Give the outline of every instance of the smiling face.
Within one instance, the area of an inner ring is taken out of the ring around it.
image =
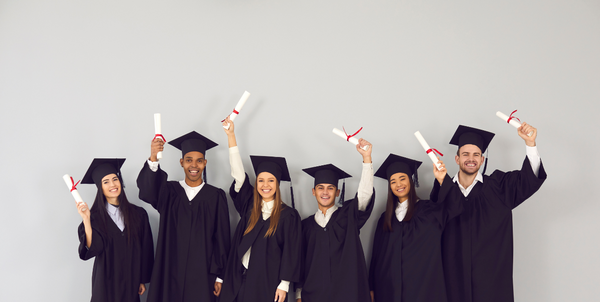
[[[109,202],[114,204],[114,203],[121,192],[121,184],[119,179],[116,174],[112,173],[107,175],[103,177],[101,181],[102,189],[104,195]]]
[[[321,183],[323,184],[317,184],[312,190],[313,195],[315,196],[320,207],[327,209],[333,206],[335,202],[335,198],[339,196],[340,192],[335,185],[331,184]]]
[[[268,172],[261,172],[257,177],[256,184],[256,188],[259,193],[264,201],[270,201],[274,200],[275,195],[277,187],[277,181],[274,175]]]
[[[202,184],[202,180],[201,175],[206,166],[207,161],[202,153],[196,151],[192,151],[185,154],[184,158],[180,159],[180,163],[183,168],[186,178],[185,180],[188,185],[193,187],[198,186]]]
[[[461,172],[469,176],[477,173],[480,167],[484,160],[480,148],[475,145],[470,144],[466,144],[459,148],[458,155],[455,156],[455,160],[458,165]]]
[[[389,180],[390,188],[393,194],[398,198],[401,203],[407,200],[410,192],[410,180],[409,176],[405,173],[400,172],[392,175]]]

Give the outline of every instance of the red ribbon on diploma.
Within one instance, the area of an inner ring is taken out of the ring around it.
[[[232,112],[232,113],[236,113],[235,114],[239,115],[240,113],[234,108]],[[223,122],[227,119],[224,119],[220,122]]]
[[[518,110],[514,110],[510,115],[507,121],[508,124],[513,118],[519,121],[520,122],[521,122],[520,119],[512,115]]]
[[[428,154],[432,152],[439,154],[441,156],[443,156],[443,154],[436,149],[432,148],[434,149],[429,149],[425,152]]]
[[[347,137],[347,141],[349,141],[350,138],[358,134],[363,128],[362,126],[358,131],[357,130],[354,134],[350,135],[347,134],[344,127],[343,128],[344,132]]]
[[[161,138],[165,143],[166,141],[166,140],[162,134],[156,134],[152,140],[152,141],[157,138]]]
[[[74,181],[72,177],[70,177],[72,184],[72,188],[70,189],[70,193],[71,192],[77,189],[76,187],[79,183],[82,180],[80,180],[76,183],[74,183]]]

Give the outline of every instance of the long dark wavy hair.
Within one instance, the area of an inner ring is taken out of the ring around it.
[[[388,194],[383,226],[384,231],[393,232],[392,225],[392,219],[394,219],[395,214],[395,210],[399,203],[398,197],[394,195],[391,189],[390,184],[388,179]],[[408,202],[408,206],[406,214],[403,221],[410,221],[413,215],[416,202],[420,199],[419,198],[416,193],[414,181],[413,181],[412,177],[409,177],[410,185],[410,190],[408,195],[408,199],[404,202]]]
[[[127,235],[128,243],[131,244],[132,240],[136,240],[139,232],[138,227],[139,225],[138,216],[133,213],[133,206],[127,199],[124,189],[125,187],[122,180],[121,175],[117,175],[121,186],[121,192],[117,199],[119,202],[119,209],[123,217],[125,227],[125,231]],[[103,232],[106,234],[107,230],[107,221],[111,219],[107,212],[107,200],[100,185],[97,192],[94,203],[90,210],[93,215],[95,213],[99,220],[99,224]]]

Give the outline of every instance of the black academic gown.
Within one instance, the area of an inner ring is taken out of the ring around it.
[[[521,171],[504,172],[496,170],[489,176],[483,176],[483,183],[478,182],[465,199],[463,214],[449,221],[443,234],[442,241],[443,262],[449,302],[507,302],[514,301],[513,286],[513,237],[512,210],[528,198],[538,190],[546,178],[546,174],[542,164],[537,178],[533,172],[528,158],[525,158]],[[433,190],[437,190],[439,186],[435,186]]]
[[[131,214],[137,216],[139,234],[128,243],[127,227],[122,232],[110,217],[106,214],[106,228],[102,227],[98,210],[91,211],[92,243],[89,250],[86,246],[85,226],[81,223],[78,229],[78,233],[80,242],[78,250],[81,260],[87,260],[95,257],[92,275],[92,302],[111,302],[115,301],[130,302],[140,301],[138,292],[140,284],[150,282],[154,258],[153,239],[147,213],[143,208],[131,205]]]
[[[302,290],[302,302],[319,302],[323,301],[340,302],[370,302],[368,279],[368,274],[363,250],[359,235],[362,227],[369,218],[373,208],[375,194],[374,191],[365,211],[359,211],[358,206],[358,197],[347,201],[333,213],[326,226],[322,227],[316,223],[314,214],[302,221],[302,280],[298,285]]]
[[[421,200],[416,203],[412,218],[408,221],[399,221],[394,213],[392,217],[392,232],[383,229],[385,212],[381,215],[376,227],[369,276],[370,287],[374,294],[375,302],[446,302],[446,297],[441,250],[441,238],[443,230],[449,219],[461,214],[462,206],[459,200],[451,200],[447,198],[451,194],[460,194],[458,188],[453,189],[453,184],[450,178],[446,176],[438,199],[445,202],[434,203],[428,200]]]
[[[269,227],[271,218],[264,221],[261,214],[259,220],[251,232],[244,236],[253,206],[253,186],[249,183],[247,174],[239,192],[235,192],[234,188],[235,182],[231,186],[230,193],[237,211],[241,217],[234,235],[225,273],[223,287],[220,298],[220,302],[253,302],[274,301],[276,290],[282,280],[293,282],[299,282],[300,268],[301,222],[300,217],[296,210],[283,204],[284,207],[280,214],[278,228],[272,236],[264,238]],[[244,274],[245,269],[241,261],[243,256],[247,251],[252,246],[248,268]],[[244,300],[237,298],[243,278],[245,278]]]
[[[206,183],[193,199],[189,200],[183,187],[176,181],[167,181],[167,174],[159,168],[157,172],[152,172],[146,162],[139,175],[137,181],[140,199],[152,205],[160,214],[160,222],[155,264],[150,288],[148,294],[148,302],[215,301],[214,290],[214,284],[217,276],[221,278],[230,245],[230,237],[229,216],[227,202],[224,191]]]

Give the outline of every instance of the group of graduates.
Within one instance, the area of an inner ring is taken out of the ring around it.
[[[356,196],[345,200],[345,184],[339,190],[339,180],[352,177],[334,165],[329,164],[302,170],[314,178],[313,192],[319,208],[315,214],[302,220],[294,207],[293,194],[290,206],[281,199],[280,182],[292,180],[284,157],[250,156],[255,174],[254,182],[245,171],[236,140],[234,123],[228,117],[223,123],[228,140],[232,182],[229,193],[240,219],[231,239],[228,203],[224,191],[205,182],[206,152],[217,144],[193,131],[168,143],[182,151],[180,162],[185,174],[185,180],[171,182],[158,163],[158,153],[163,151],[165,141],[156,137],[151,144],[151,154],[138,175],[139,198],[156,209],[160,215],[159,232],[155,258],[147,211],[128,202],[124,192],[120,169],[125,159],[94,159],[81,182],[97,184],[98,192],[91,210],[86,203],[77,203],[77,209],[83,220],[79,228],[79,255],[83,261],[95,257],[92,278],[92,301],[138,301],[150,282],[147,302],[217,301],[230,302],[286,301],[289,291],[294,289],[296,302],[328,301],[361,302],[429,301],[444,302],[514,301],[512,275],[513,263],[512,210],[538,190],[546,177],[536,146],[537,129],[525,123],[516,131],[526,144],[526,156],[521,170],[509,172],[495,171],[489,176],[478,172],[484,161],[484,153],[494,134],[486,131],[460,125],[450,143],[459,146],[455,159],[460,171],[452,178],[447,175],[445,164],[433,165],[435,180],[429,201],[417,196],[419,161],[391,154],[374,174],[371,143],[361,138],[356,148],[362,157],[362,172]],[[361,229],[370,217],[375,201],[374,176],[388,180],[386,208],[377,222],[370,267],[368,271],[359,235]]]

